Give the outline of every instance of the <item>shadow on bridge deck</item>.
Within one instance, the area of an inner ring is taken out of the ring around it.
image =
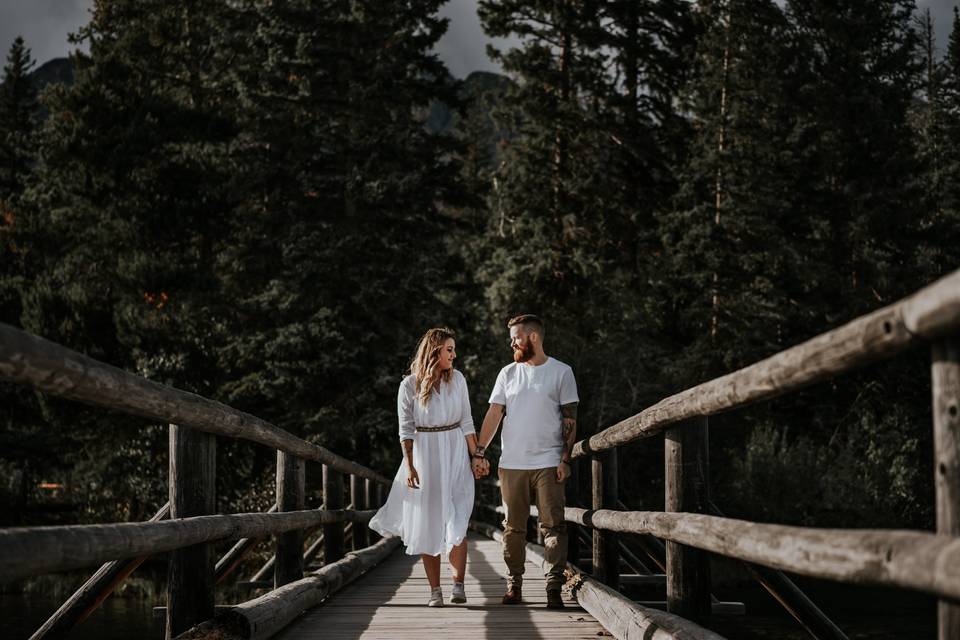
[[[547,611],[542,570],[528,559],[524,585],[525,605],[506,606],[499,603],[505,589],[505,572],[499,543],[471,533],[468,560],[466,588],[468,602],[464,605],[447,605],[438,609],[426,607],[429,588],[418,558],[408,556],[400,551],[369,573],[333,596],[327,603],[310,611],[278,636],[278,640],[329,640],[431,638],[485,640],[595,638],[603,629],[594,619],[570,601],[565,611]],[[444,596],[449,601],[451,586],[449,566],[445,558],[442,569]]]

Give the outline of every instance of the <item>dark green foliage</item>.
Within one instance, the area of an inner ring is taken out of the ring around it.
[[[446,25],[434,16],[439,2],[410,1],[403,6],[333,2],[144,4],[113,0],[100,3],[78,40],[89,44],[89,54],[75,54],[76,83],[51,89],[45,102],[51,113],[42,136],[44,162],[27,191],[14,238],[23,253],[22,314],[10,320],[28,330],[137,373],[231,403],[341,453],[383,468],[397,459],[394,401],[398,384],[420,334],[430,326],[450,321],[466,283],[449,248],[453,222],[439,206],[461,201],[455,139],[431,134],[422,126],[428,107],[436,99],[457,105],[445,68],[430,51]],[[142,431],[137,421],[43,400],[44,422],[63,426],[64,452],[46,458],[45,467],[68,476],[75,495],[104,518],[142,516],[127,509],[132,489],[146,505],[162,503],[166,468],[164,427]],[[273,465],[274,453],[222,440],[220,486],[231,504],[260,489],[248,486]],[[136,484],[121,480],[136,473]]]
[[[34,143],[33,136],[36,105],[36,90],[29,76],[29,72],[34,64],[22,37],[17,37],[10,49],[4,69],[3,81],[0,85],[0,199],[6,201],[23,191],[24,182],[34,158]]]
[[[325,445],[345,455],[374,459],[378,465],[396,457],[393,406],[397,386],[419,335],[430,326],[449,320],[458,283],[447,246],[451,224],[436,205],[459,198],[452,138],[431,135],[422,124],[432,100],[454,101],[446,70],[430,51],[446,25],[433,17],[439,2],[411,2],[401,10],[377,2],[353,3],[351,11],[338,2],[302,2],[257,7],[257,38],[249,55],[268,64],[235,73],[241,97],[248,102],[240,118],[248,143],[238,154],[244,198],[232,223],[233,245],[221,256],[227,294],[233,303],[222,362],[230,377],[222,391],[225,399],[255,412],[298,434],[320,437]]]
[[[508,361],[505,319],[520,312],[539,313],[547,322],[547,352],[572,364],[580,382],[580,434],[600,430],[675,391],[746,365],[890,302],[955,268],[960,219],[960,26],[956,25],[942,61],[914,27],[911,1],[752,1],[481,1],[480,14],[488,35],[521,39],[518,48],[492,53],[510,77],[476,73],[456,84],[432,51],[447,25],[435,15],[442,1],[307,0],[175,3],[101,1],[80,36],[90,53],[74,55],[75,83],[45,90],[43,130],[4,150],[3,161],[20,152],[0,223],[2,319],[131,371],[220,399],[389,474],[397,463],[395,390],[423,330],[442,323],[453,326],[479,418],[496,371]],[[931,519],[928,354],[919,352],[748,411],[711,418],[716,498],[733,516],[821,525],[929,526]],[[84,519],[145,518],[165,499],[166,429],[5,387],[0,464],[17,514],[39,478],[69,482]],[[224,510],[262,508],[270,499],[274,452],[220,439],[218,489]],[[632,504],[658,505],[663,452],[651,442],[640,442],[621,458],[622,490]],[[12,51],[7,77],[25,76],[30,58],[21,44]],[[0,119],[6,130],[29,131],[35,116]],[[30,92],[18,84],[16,105],[28,105]]]
[[[787,345],[790,337],[798,335],[789,322],[803,322],[804,311],[798,301],[800,259],[812,239],[808,221],[790,211],[802,152],[795,137],[799,125],[790,73],[796,66],[796,51],[786,19],[774,2],[730,2],[703,3],[697,16],[702,36],[694,57],[694,72],[684,94],[693,132],[684,162],[678,168],[679,189],[672,208],[663,210],[659,218],[669,276],[657,293],[672,301],[670,313],[676,320],[672,331],[678,353],[664,371],[684,387],[750,363]]]

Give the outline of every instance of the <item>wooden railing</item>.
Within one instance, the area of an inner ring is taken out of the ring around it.
[[[707,551],[749,562],[809,576],[853,583],[893,586],[925,592],[939,597],[938,623],[941,640],[960,637],[960,483],[960,277],[959,270],[900,301],[735,372],[675,394],[629,418],[575,444],[573,457],[591,460],[592,509],[566,508],[567,521],[593,528],[593,572],[608,585],[617,587],[619,550],[614,532],[650,534],[666,540],[667,610],[694,621],[704,622],[710,614],[710,583]],[[821,529],[761,524],[711,515],[709,484],[708,416],[790,393],[922,344],[932,348],[932,382],[937,532]],[[617,446],[664,432],[666,512],[618,510],[617,489]],[[815,637],[837,637],[829,628],[817,630],[807,625]]]
[[[386,556],[398,543],[392,537],[367,547],[366,527],[358,527],[354,539],[355,552],[344,558],[344,522],[367,523],[379,503],[380,487],[392,482],[377,472],[287,432],[266,421],[207,398],[150,381],[9,326],[0,324],[0,379],[26,385],[51,395],[170,424],[169,501],[150,522],[44,527],[20,527],[0,530],[0,583],[40,574],[89,567],[108,562],[34,635],[34,639],[63,637],[149,555],[171,551],[167,584],[166,638],[176,637],[199,625],[231,624],[231,629],[246,629],[246,637],[264,637],[278,630],[302,611]],[[215,515],[215,437],[219,435],[247,440],[277,449],[276,505],[269,512]],[[258,538],[277,536],[273,567],[274,589],[284,588],[284,597],[259,598],[215,613],[212,586],[233,569]],[[323,527],[324,568],[304,578],[303,531]],[[305,509],[305,465],[307,461],[323,463],[323,509]],[[242,539],[215,564],[211,542]],[[344,509],[344,474],[349,475],[352,509]]]

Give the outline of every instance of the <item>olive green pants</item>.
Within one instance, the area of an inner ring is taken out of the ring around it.
[[[526,470],[499,469],[500,488],[505,509],[503,547],[504,558],[508,571],[508,586],[522,586],[525,560],[526,533],[532,494],[538,508],[540,530],[544,539],[545,551],[545,563],[544,570],[547,590],[560,589],[564,583],[564,569],[566,565],[567,545],[567,530],[564,518],[565,497],[564,484],[556,479],[556,467]]]

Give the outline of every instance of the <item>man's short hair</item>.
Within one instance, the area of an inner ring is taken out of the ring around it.
[[[545,336],[545,329],[543,321],[538,316],[531,314],[522,314],[510,319],[507,324],[508,329],[516,325],[523,325],[524,330],[527,332],[536,332],[540,334],[541,338]]]

